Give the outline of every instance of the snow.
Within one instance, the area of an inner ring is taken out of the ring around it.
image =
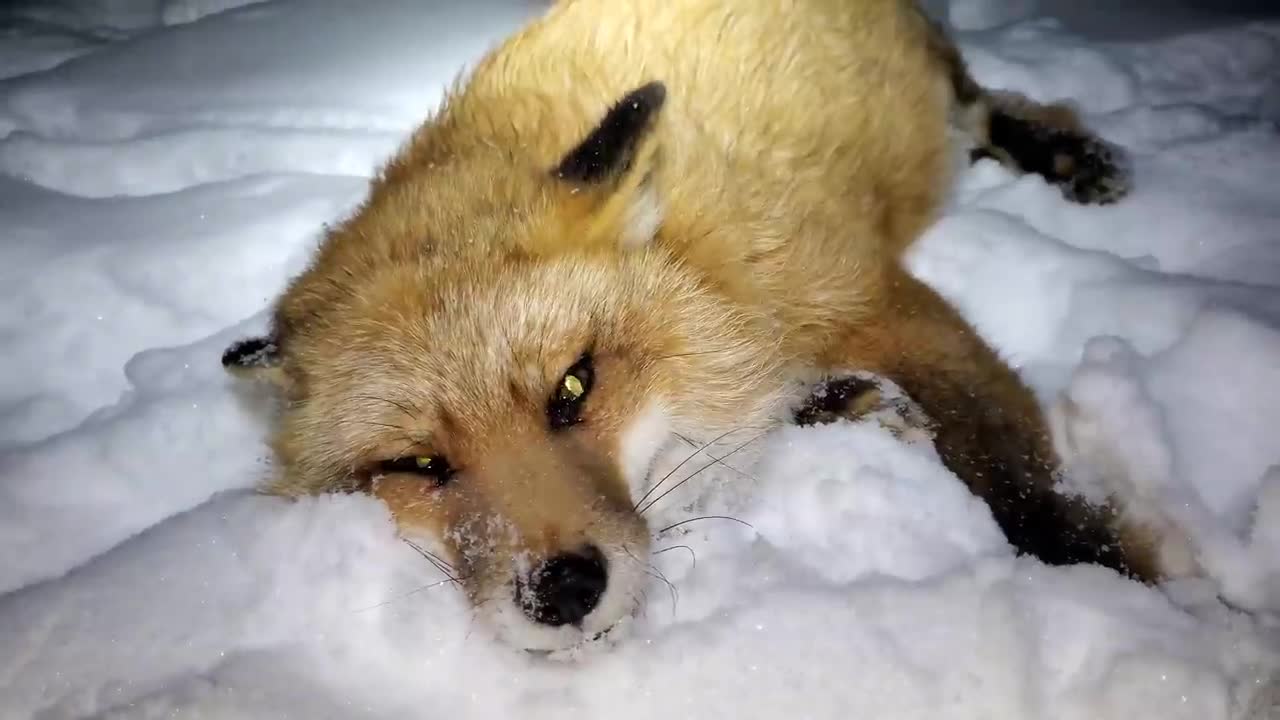
[[[1206,577],[1148,589],[1098,567],[1051,568],[1011,553],[986,509],[940,463],[928,443],[903,442],[874,422],[776,430],[717,464],[746,432],[684,464],[708,468],[654,507],[653,528],[710,515],[660,534],[644,611],[617,641],[565,659],[517,654],[488,638],[458,593],[401,541],[380,504],[360,495],[285,501],[252,492],[269,468],[264,439],[266,404],[228,379],[217,361],[229,341],[263,327],[265,305],[304,262],[322,227],[358,203],[368,175],[435,105],[444,84],[538,6],[518,0],[478,4],[369,0],[355,13],[342,2],[16,2],[0,50],[0,280],[7,294],[0,320],[0,718],[297,717],[514,717],[1280,718],[1280,237],[1278,21],[1205,18],[1179,3],[1176,35],[1136,27],[1133,39],[1100,41],[1073,30],[1102,22],[1077,10],[1047,21],[1057,2],[953,2],[946,10],[981,81],[1048,99],[1066,96],[1134,155],[1136,193],[1115,207],[1073,207],[1037,177],[1016,178],[986,160],[963,173],[952,207],[911,254],[911,268],[953,301],[1032,384],[1052,413],[1065,454],[1120,470],[1121,492],[1185,535]],[[673,468],[694,448],[676,445],[663,462]]]

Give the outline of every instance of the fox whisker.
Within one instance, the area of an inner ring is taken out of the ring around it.
[[[411,402],[409,406],[399,402],[383,397],[371,395],[353,395],[352,399],[360,399],[376,401],[391,405],[399,409],[410,417],[414,417],[420,414],[421,410]]]
[[[659,536],[675,528],[698,521],[714,519],[719,519],[732,521],[753,529],[755,527],[747,522],[734,517],[722,515],[709,515],[696,517],[677,522],[658,531],[655,535]]]
[[[672,601],[672,616],[675,617],[679,595],[678,590],[672,582],[653,564],[644,562],[637,558],[628,547],[624,546],[623,549],[627,556],[641,568],[645,574],[660,581],[666,585],[671,595]]]
[[[654,555],[662,554],[673,550],[682,549],[687,550],[691,555],[693,566],[696,570],[696,553],[691,546],[680,544],[682,545],[675,545],[660,549],[651,553]]]
[[[728,453],[705,464],[683,479],[659,495],[642,508],[638,510],[638,514],[642,515],[669,494],[683,485],[704,471],[712,465],[719,463],[763,437],[765,433],[761,433],[749,439],[736,447]]]
[[[698,447],[665,475],[656,483],[654,483],[646,493],[635,503],[633,510],[638,510],[643,503],[683,466],[697,455],[721,440],[739,430],[744,429],[741,427],[735,427],[721,434]]]

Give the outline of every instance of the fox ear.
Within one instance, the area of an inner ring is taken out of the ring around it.
[[[559,179],[583,185],[594,185],[617,180],[631,168],[640,146],[655,123],[665,101],[666,93],[665,85],[659,82],[652,82],[633,90],[616,103],[585,139],[562,159],[554,172]]]
[[[662,221],[663,208],[652,179],[656,161],[657,142],[652,132],[666,99],[666,87],[660,82],[650,82],[630,92],[612,106],[591,132],[561,160],[553,174],[559,181],[570,184],[576,192],[583,189],[591,205],[587,232],[590,239],[609,237],[621,242],[625,248],[646,245],[655,235]]]
[[[222,355],[221,361],[224,367],[233,374],[245,378],[265,381],[280,387],[284,386],[285,380],[281,365],[281,355],[278,343],[273,335],[244,338],[230,345]]]

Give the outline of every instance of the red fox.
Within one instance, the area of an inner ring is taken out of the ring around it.
[[[1047,106],[979,87],[944,32],[908,0],[563,0],[484,57],[374,180],[365,203],[327,233],[312,262],[275,303],[269,335],[237,341],[222,357],[229,369],[275,382],[284,398],[272,441],[279,468],[268,489],[286,495],[361,490],[386,501],[403,535],[431,539],[484,619],[513,646],[535,650],[567,648],[597,637],[632,612],[645,578],[651,531],[634,507],[657,454],[676,433],[699,435],[786,420],[798,381],[859,369],[891,379],[925,410],[943,462],[988,506],[1013,546],[1051,563],[1097,562],[1148,582],[1161,577],[1154,536],[1113,509],[1055,491],[1057,463],[1042,408],[1017,376],[946,301],[904,269],[900,256],[934,219],[951,186],[958,128],[974,151],[1054,183],[1071,202],[1107,203],[1124,197],[1128,183],[1120,151],[1087,130],[1066,105]],[[837,381],[798,415],[809,419],[856,403],[858,385]]]

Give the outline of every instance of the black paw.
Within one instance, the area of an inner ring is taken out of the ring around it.
[[[1059,188],[1066,199],[1082,204],[1111,204],[1125,197],[1131,188],[1131,176],[1127,158],[1120,148],[1083,130],[1052,125],[997,110],[991,113],[989,130],[991,145],[1006,155],[1023,172],[1038,174]],[[983,150],[982,155],[991,156],[991,152]]]
[[[887,379],[866,372],[859,372],[825,379],[816,384],[809,395],[794,412],[793,417],[796,424],[801,426],[826,425],[842,419],[855,422],[874,421],[896,437],[911,442],[926,440],[932,436],[932,424],[919,405],[907,396],[898,386]]]
[[[827,424],[843,419],[857,419],[879,404],[881,394],[879,386],[870,379],[856,376],[825,379],[818,383],[799,408],[794,411],[793,419],[797,425],[805,426]]]
[[[1057,185],[1067,199],[1082,204],[1111,204],[1125,197],[1131,188],[1131,180],[1127,159],[1122,150],[1096,137],[1064,134],[1053,145],[1055,152],[1053,163],[1054,173],[1046,179]]]

